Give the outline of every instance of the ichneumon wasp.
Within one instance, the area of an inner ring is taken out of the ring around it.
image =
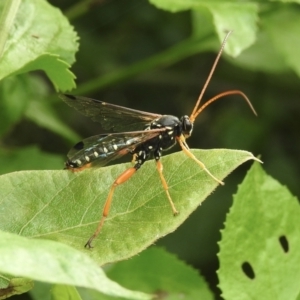
[[[76,109],[93,120],[100,123],[105,129],[114,131],[116,133],[102,134],[90,137],[79,142],[69,151],[65,165],[66,169],[76,172],[94,166],[104,166],[111,161],[116,159],[126,154],[132,154],[133,158],[134,166],[119,175],[110,188],[103,210],[102,216],[96,230],[84,246],[88,248],[92,247],[91,243],[99,234],[106,218],[108,216],[115,188],[130,179],[151,155],[153,154],[161,181],[174,215],[178,214],[168,189],[168,185],[163,174],[163,168],[160,158],[164,150],[168,149],[178,143],[186,155],[192,159],[214,180],[223,186],[224,183],[213,175],[190,151],[188,146],[186,140],[192,133],[194,122],[199,114],[209,105],[213,102],[223,97],[230,95],[240,95],[248,104],[256,116],[256,113],[250,101],[244,93],[238,90],[232,90],[221,93],[208,100],[199,108],[200,102],[212,76],[223,50],[230,32],[228,32],[223,42],[194,108],[190,116],[185,115],[180,118],[170,115],[161,115],[132,109],[108,103],[93,99],[65,94],[59,96],[70,106]]]

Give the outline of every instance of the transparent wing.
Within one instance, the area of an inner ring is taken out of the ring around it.
[[[60,94],[59,97],[70,106],[74,108],[83,114],[89,117],[93,120],[97,122],[101,123],[104,129],[115,131],[124,131],[141,130],[149,123],[155,119],[162,116],[158,114],[154,114],[142,111],[132,109],[116,105],[85,97],[69,95],[67,94]]]
[[[91,166],[105,166],[109,162],[118,158],[135,150],[136,147],[142,143],[158,135],[161,132],[166,130],[164,129],[156,129],[152,130],[118,133],[104,134],[93,136],[83,140],[75,145],[67,154],[68,162],[74,163],[81,168],[88,164],[91,164]]]

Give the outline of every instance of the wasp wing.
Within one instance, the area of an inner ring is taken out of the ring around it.
[[[68,160],[66,164],[67,168],[75,169],[78,168],[83,168],[87,165],[96,166],[104,166],[111,161],[121,157],[126,154],[133,152],[137,146],[146,141],[157,136],[166,129],[155,129],[153,130],[137,131],[120,133],[102,134],[90,137],[79,142],[71,149],[67,155]]]
[[[89,117],[94,121],[101,123],[104,129],[115,131],[130,131],[144,128],[148,124],[155,119],[162,116],[158,114],[154,114],[142,111],[132,109],[108,103],[98,100],[85,97],[69,95],[67,94],[60,94],[59,97],[63,100],[70,106],[74,108],[83,114]]]

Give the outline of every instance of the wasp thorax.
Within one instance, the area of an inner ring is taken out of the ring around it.
[[[182,133],[186,138],[190,136],[192,132],[193,128],[193,124],[190,120],[190,118],[186,115],[184,116],[182,116],[180,120],[182,124]]]

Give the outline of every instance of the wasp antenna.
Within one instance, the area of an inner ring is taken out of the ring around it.
[[[245,101],[246,101],[253,113],[257,116],[257,114],[251,102],[248,98],[242,91],[236,90],[231,90],[229,91],[223,92],[217,95],[210,99],[201,106],[196,113],[195,112],[193,116],[194,118],[193,122],[199,114],[208,106],[215,101],[226,96],[231,95],[241,95]]]
[[[209,83],[214,72],[216,67],[224,48],[228,38],[232,31],[228,31],[221,45],[221,47],[216,58],[209,74],[202,89],[195,106],[192,113],[190,117],[191,122],[194,122],[195,119],[198,114],[196,114],[198,107],[205,92]]]

